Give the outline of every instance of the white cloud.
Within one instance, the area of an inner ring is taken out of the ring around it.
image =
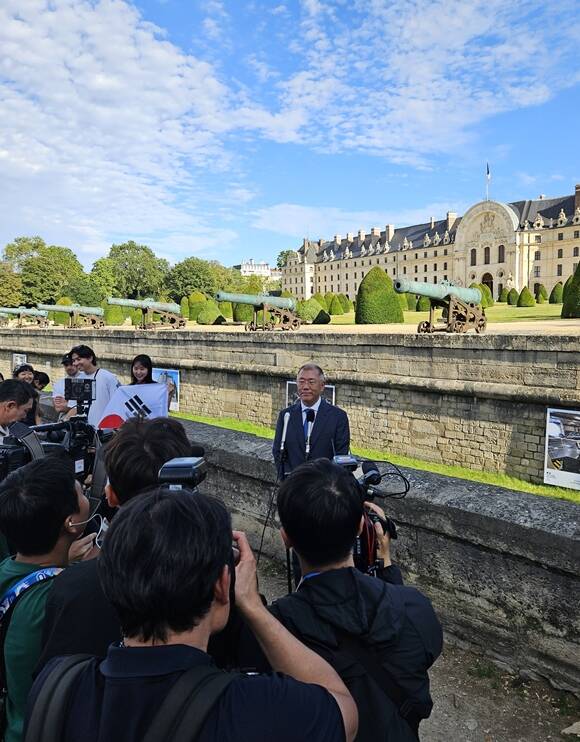
[[[350,211],[332,207],[316,207],[287,203],[283,203],[257,210],[254,214],[253,227],[288,236],[298,240],[304,237],[331,239],[336,233],[344,237],[349,232],[356,233],[362,228],[368,234],[373,226],[384,230],[386,224],[395,224],[396,228],[428,222],[432,215],[437,219],[444,218],[448,210],[457,211],[459,207],[465,210],[466,204],[431,203],[415,209],[374,211]]]

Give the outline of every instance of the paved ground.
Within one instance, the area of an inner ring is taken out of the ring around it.
[[[500,670],[493,664],[471,652],[446,642],[444,651],[430,673],[434,707],[431,717],[421,725],[421,742],[547,742],[578,738],[561,736],[561,731],[580,719],[580,701],[569,694],[557,692],[544,683],[526,681]],[[285,575],[281,564],[262,558],[260,566],[260,589],[270,601],[286,593]]]

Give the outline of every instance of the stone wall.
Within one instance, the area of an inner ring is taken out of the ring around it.
[[[9,373],[13,352],[25,352],[34,365],[52,364],[52,372],[60,376],[59,357],[77,341],[93,345],[104,366],[128,380],[130,360],[138,353],[149,352],[156,365],[181,368],[181,409],[202,415],[232,417],[273,426],[278,412],[285,404],[285,380],[293,378],[299,365],[311,359],[324,367],[331,382],[337,384],[337,403],[348,412],[355,445],[483,470],[505,472],[532,481],[542,481],[546,406],[580,407],[580,337],[414,335],[309,333],[305,330],[294,334],[247,334],[235,332],[150,332],[116,329],[98,331],[54,329],[0,329],[0,372]]]
[[[518,673],[547,678],[556,686],[580,693],[580,592],[579,505],[407,469],[404,471],[412,486],[405,500],[384,500],[385,511],[397,522],[399,537],[393,544],[394,560],[402,567],[407,584],[415,584],[432,599],[449,638],[466,644]],[[270,503],[275,495],[275,474],[271,456],[271,443],[251,436],[195,423],[185,423],[191,438],[205,447],[209,468],[208,476],[200,489],[223,498],[233,513],[235,527],[246,529],[255,548],[259,544]],[[282,559],[283,553],[274,512],[265,533],[264,552]]]

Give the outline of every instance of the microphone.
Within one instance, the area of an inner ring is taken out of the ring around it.
[[[306,447],[306,457],[308,460],[310,453],[310,444],[311,436],[315,418],[315,411],[309,408],[306,412],[306,420],[308,424],[307,428]]]
[[[284,416],[282,435],[281,438],[280,453],[283,458],[285,451],[285,445],[288,426],[290,418],[290,412],[286,412]]]

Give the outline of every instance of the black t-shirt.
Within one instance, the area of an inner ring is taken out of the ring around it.
[[[166,694],[183,672],[194,666],[212,662],[206,653],[185,645],[139,648],[110,647],[106,659],[102,661],[95,659],[83,673],[76,685],[69,703],[63,742],[140,742],[150,725]],[[311,742],[344,742],[345,737],[341,714],[333,697],[322,687],[298,682],[284,675],[273,674],[258,676],[240,676],[231,683],[213,707],[198,737],[196,742],[297,742],[302,739]],[[29,697],[29,710],[46,676],[59,660],[51,661],[36,680]]]

